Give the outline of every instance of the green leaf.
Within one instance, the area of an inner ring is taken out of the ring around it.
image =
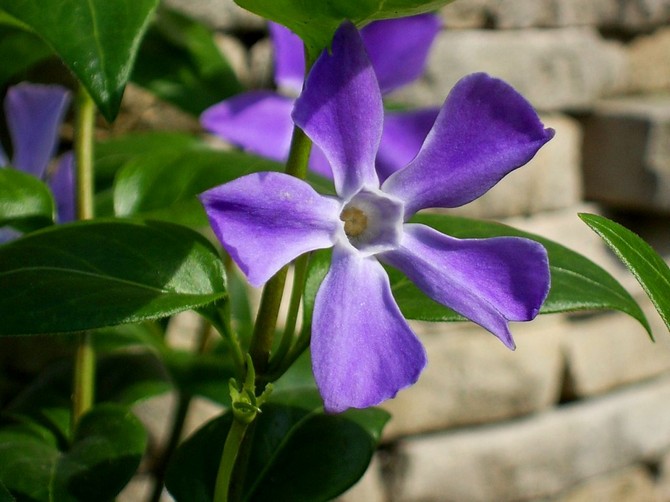
[[[187,145],[181,150],[160,150],[138,156],[127,162],[117,175],[114,190],[114,206],[117,217],[135,215],[143,218],[160,219],[198,227],[206,226],[207,220],[203,208],[196,196],[208,189],[249,173],[263,171],[283,171],[283,166],[277,162],[240,152],[215,149],[200,143]],[[327,181],[320,182],[318,177],[311,175],[310,179],[322,185],[326,191],[330,185]]]
[[[38,62],[44,60],[52,54],[51,49],[38,37],[33,34],[17,28],[8,26],[0,25],[0,59],[3,63],[0,67],[0,85],[4,85],[13,77],[25,71]]]
[[[377,446],[381,432],[389,418],[388,413],[378,409],[354,410],[338,415],[325,415],[321,408],[322,404],[317,392],[312,389],[276,393],[264,407],[255,424],[247,472],[255,474],[248,476],[241,499],[245,501],[260,501],[264,500],[313,502],[330,500],[345,491],[361,477],[368,465]],[[212,500],[214,483],[223,446],[231,421],[230,413],[209,422],[181,446],[169,467],[166,486],[177,501],[199,502]]]
[[[604,217],[592,214],[582,213],[578,216],[593,230],[600,236],[631,272],[645,291],[663,320],[666,326],[670,331],[670,269],[661,256],[646,242],[636,234],[623,226]]]
[[[581,310],[608,309],[618,310],[629,315],[640,322],[650,334],[650,329],[644,314],[635,300],[609,273],[583,256],[553,241],[497,223],[444,215],[427,214],[414,217],[412,222],[425,224],[443,233],[459,238],[482,238],[498,236],[521,236],[540,242],[548,251],[552,283],[549,295],[540,313],[552,313]],[[389,270],[393,293],[402,312],[407,318],[430,321],[454,321],[464,319],[449,309],[428,298],[402,274],[394,270]]]
[[[307,2],[303,0],[234,0],[238,5],[263,17],[287,26],[303,40],[312,58],[316,58],[322,50],[329,45],[335,31],[344,20],[349,20],[360,28],[373,20],[403,17],[432,11],[454,0],[335,0]]]
[[[77,331],[168,316],[177,312],[202,306],[224,298],[226,294],[223,265],[214,247],[203,237],[188,228],[160,222],[137,223],[97,220],[56,226],[32,234],[0,247],[0,288],[3,292],[0,302],[0,335]]]
[[[28,225],[33,228],[39,228],[53,223],[54,207],[54,201],[50,190],[43,182],[31,175],[12,168],[0,168],[0,226],[9,225],[20,223],[24,226]]]
[[[147,444],[147,436],[143,426],[128,409],[116,405],[100,405],[83,416],[75,431],[71,446],[67,447],[47,430],[31,422],[7,426],[0,430],[0,480],[10,492],[21,500],[72,502],[84,500],[111,500],[120,492],[136,471]]]
[[[10,16],[29,27],[54,50],[88,90],[104,116],[110,121],[114,119],[118,111],[124,89],[132,68],[140,42],[158,0],[0,0],[0,9]]]
[[[158,15],[143,41],[138,54],[138,60],[132,75],[132,80],[151,91],[163,100],[170,102],[197,116],[208,107],[243,90],[231,68],[214,42],[213,33],[203,25],[176,12],[164,8],[158,10]]]
[[[2,482],[0,480],[0,502],[16,502],[16,500]]]

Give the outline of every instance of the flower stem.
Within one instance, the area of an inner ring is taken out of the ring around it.
[[[235,467],[237,456],[249,424],[233,418],[225,443],[217,477],[213,502],[228,502],[229,489],[233,471]]]
[[[286,265],[265,285],[263,292],[249,351],[260,382],[264,380],[264,376],[268,368],[270,355],[273,343],[278,314],[281,304],[288,269]],[[311,150],[312,142],[300,128],[294,127],[290,151],[286,166],[286,173],[302,179],[306,178],[309,157]]]
[[[75,136],[76,183],[77,219],[82,220],[92,219],[94,215],[93,194],[94,186],[93,150],[95,115],[96,109],[93,100],[83,86],[80,86],[77,101]],[[87,332],[80,335],[75,357],[72,421],[75,425],[81,416],[92,407],[94,398],[95,374],[95,355],[90,338],[90,334]]]
[[[294,339],[295,329],[297,322],[298,313],[301,302],[304,289],[307,270],[307,266],[309,261],[309,254],[304,254],[295,261],[293,286],[287,318],[280,344],[275,354],[273,354],[270,363],[270,370],[274,377],[274,369],[282,363],[288,353]]]

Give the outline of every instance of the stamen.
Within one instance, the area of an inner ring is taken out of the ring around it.
[[[344,230],[346,235],[351,238],[357,237],[364,233],[368,225],[368,220],[367,216],[363,211],[356,207],[347,207],[341,212],[340,218],[344,223]]]

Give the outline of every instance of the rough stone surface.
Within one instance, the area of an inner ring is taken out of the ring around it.
[[[392,490],[392,501],[490,501],[523,500],[556,495],[582,481],[644,461],[658,461],[670,445],[670,378],[661,379],[611,394],[606,397],[568,406],[533,417],[505,424],[405,440],[399,444],[399,457],[396,464],[396,483]]]
[[[398,100],[419,105],[440,105],[456,82],[462,77],[470,73],[482,71],[503,79],[513,86],[540,110],[549,111],[564,109],[587,109],[599,98],[613,93],[626,87],[628,78],[628,58],[621,44],[602,40],[595,30],[587,28],[566,28],[551,30],[497,31],[483,30],[444,31],[440,33],[430,53],[426,74],[422,79],[394,95]]]
[[[455,324],[445,325],[415,324],[428,353],[428,364],[417,384],[401,393],[383,406],[393,415],[385,430],[385,438],[438,430],[460,425],[491,422],[542,410],[556,403],[560,392],[563,363],[560,349],[561,319],[555,316],[542,316],[531,323],[514,325],[512,329],[517,343],[517,351],[511,352],[489,333],[471,324]]]
[[[607,392],[613,389],[642,380],[652,378],[670,370],[670,338],[665,335],[665,326],[648,301],[640,301],[646,308],[646,314],[656,335],[656,343],[652,343],[639,323],[626,315],[617,313],[611,313],[577,321],[566,329],[563,339],[563,344],[566,355],[570,391],[573,397],[586,397]]]
[[[584,190],[587,198],[616,207],[652,210],[670,212],[670,95],[666,95],[620,98],[605,100],[598,104],[593,113],[584,120],[584,148],[583,152]]]
[[[641,466],[635,466],[614,473],[589,480],[579,486],[552,500],[552,502],[592,502],[596,501],[619,502],[641,501],[648,502],[660,502],[665,499],[661,497],[648,470]]]
[[[226,31],[246,31],[263,29],[265,25],[265,20],[254,14],[249,12],[235,4],[233,0],[164,0],[166,6],[183,12],[200,21],[214,29]]]
[[[537,27],[595,26],[611,30],[629,32],[637,30],[647,30],[668,22],[670,18],[670,3],[666,0],[478,0],[470,2],[456,2],[443,7],[442,12],[446,25],[450,28],[460,28],[485,27],[501,29],[513,29]]]
[[[542,116],[545,126],[555,128],[556,136],[541,149],[535,157],[526,165],[508,175],[485,195],[467,205],[451,210],[454,214],[482,218],[497,218],[530,214],[567,208],[579,203],[582,189],[581,170],[581,130],[578,122],[564,115]]]
[[[666,91],[670,90],[670,28],[666,27],[658,30],[651,35],[638,37],[630,43],[629,48],[631,75],[631,90],[637,93]]]

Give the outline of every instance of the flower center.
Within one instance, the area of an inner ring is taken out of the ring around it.
[[[341,212],[340,218],[344,223],[344,230],[346,235],[350,238],[354,238],[359,236],[365,232],[368,224],[368,219],[366,214],[360,209],[356,207],[347,207]]]
[[[340,219],[343,223],[344,236],[349,244],[367,256],[393,249],[399,246],[402,230],[404,207],[402,202],[385,194],[379,190],[373,190],[363,189],[351,198],[344,206],[340,214]]]

